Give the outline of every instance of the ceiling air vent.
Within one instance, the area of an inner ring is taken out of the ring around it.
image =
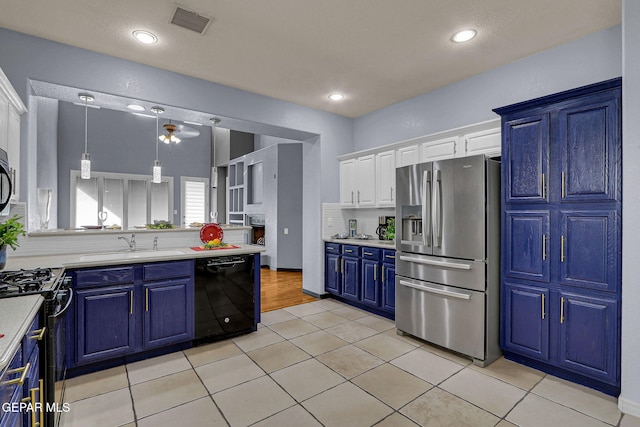
[[[170,22],[178,26],[194,31],[198,33],[203,34],[206,29],[211,21],[211,19],[193,12],[177,7],[177,8]]]

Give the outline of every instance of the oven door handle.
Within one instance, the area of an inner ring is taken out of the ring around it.
[[[403,280],[398,280],[401,285],[425,292],[433,293],[445,296],[450,297],[467,300],[471,299],[471,295],[466,293],[456,292],[446,290],[432,287],[424,285],[419,285]]]
[[[54,318],[58,318],[58,317],[63,315],[69,308],[70,307],[73,300],[74,293],[72,288],[68,288],[69,294],[69,298],[66,305],[65,306],[62,310],[52,316]]]

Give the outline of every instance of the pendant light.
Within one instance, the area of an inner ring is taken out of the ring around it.
[[[212,118],[208,121],[213,125],[212,136],[213,134],[212,143],[212,152],[213,150],[212,161],[213,165],[211,175],[211,184],[213,188],[217,188],[217,179],[218,181],[216,162],[215,163],[216,145],[216,127],[220,120],[219,118]]]
[[[161,183],[161,163],[158,158],[158,147],[160,138],[159,135],[159,115],[165,111],[160,107],[155,106],[150,109],[156,114],[156,137],[155,141],[156,145],[156,157],[153,168],[152,181],[154,183]]]
[[[81,179],[90,179],[91,175],[91,165],[90,156],[87,149],[88,143],[88,102],[93,102],[94,98],[92,95],[84,93],[79,94],[79,98],[84,101],[85,105],[85,135],[84,152],[81,159]]]

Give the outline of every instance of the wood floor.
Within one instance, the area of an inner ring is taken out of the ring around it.
[[[302,293],[302,272],[278,272],[265,268],[261,268],[261,312],[266,312],[317,300],[316,298]]]

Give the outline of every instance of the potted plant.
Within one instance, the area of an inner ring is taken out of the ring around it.
[[[9,218],[3,223],[0,224],[0,269],[4,268],[6,264],[6,251],[8,245],[14,250],[19,246],[18,237],[26,235],[23,225],[18,220],[21,218],[15,214],[13,217]]]

